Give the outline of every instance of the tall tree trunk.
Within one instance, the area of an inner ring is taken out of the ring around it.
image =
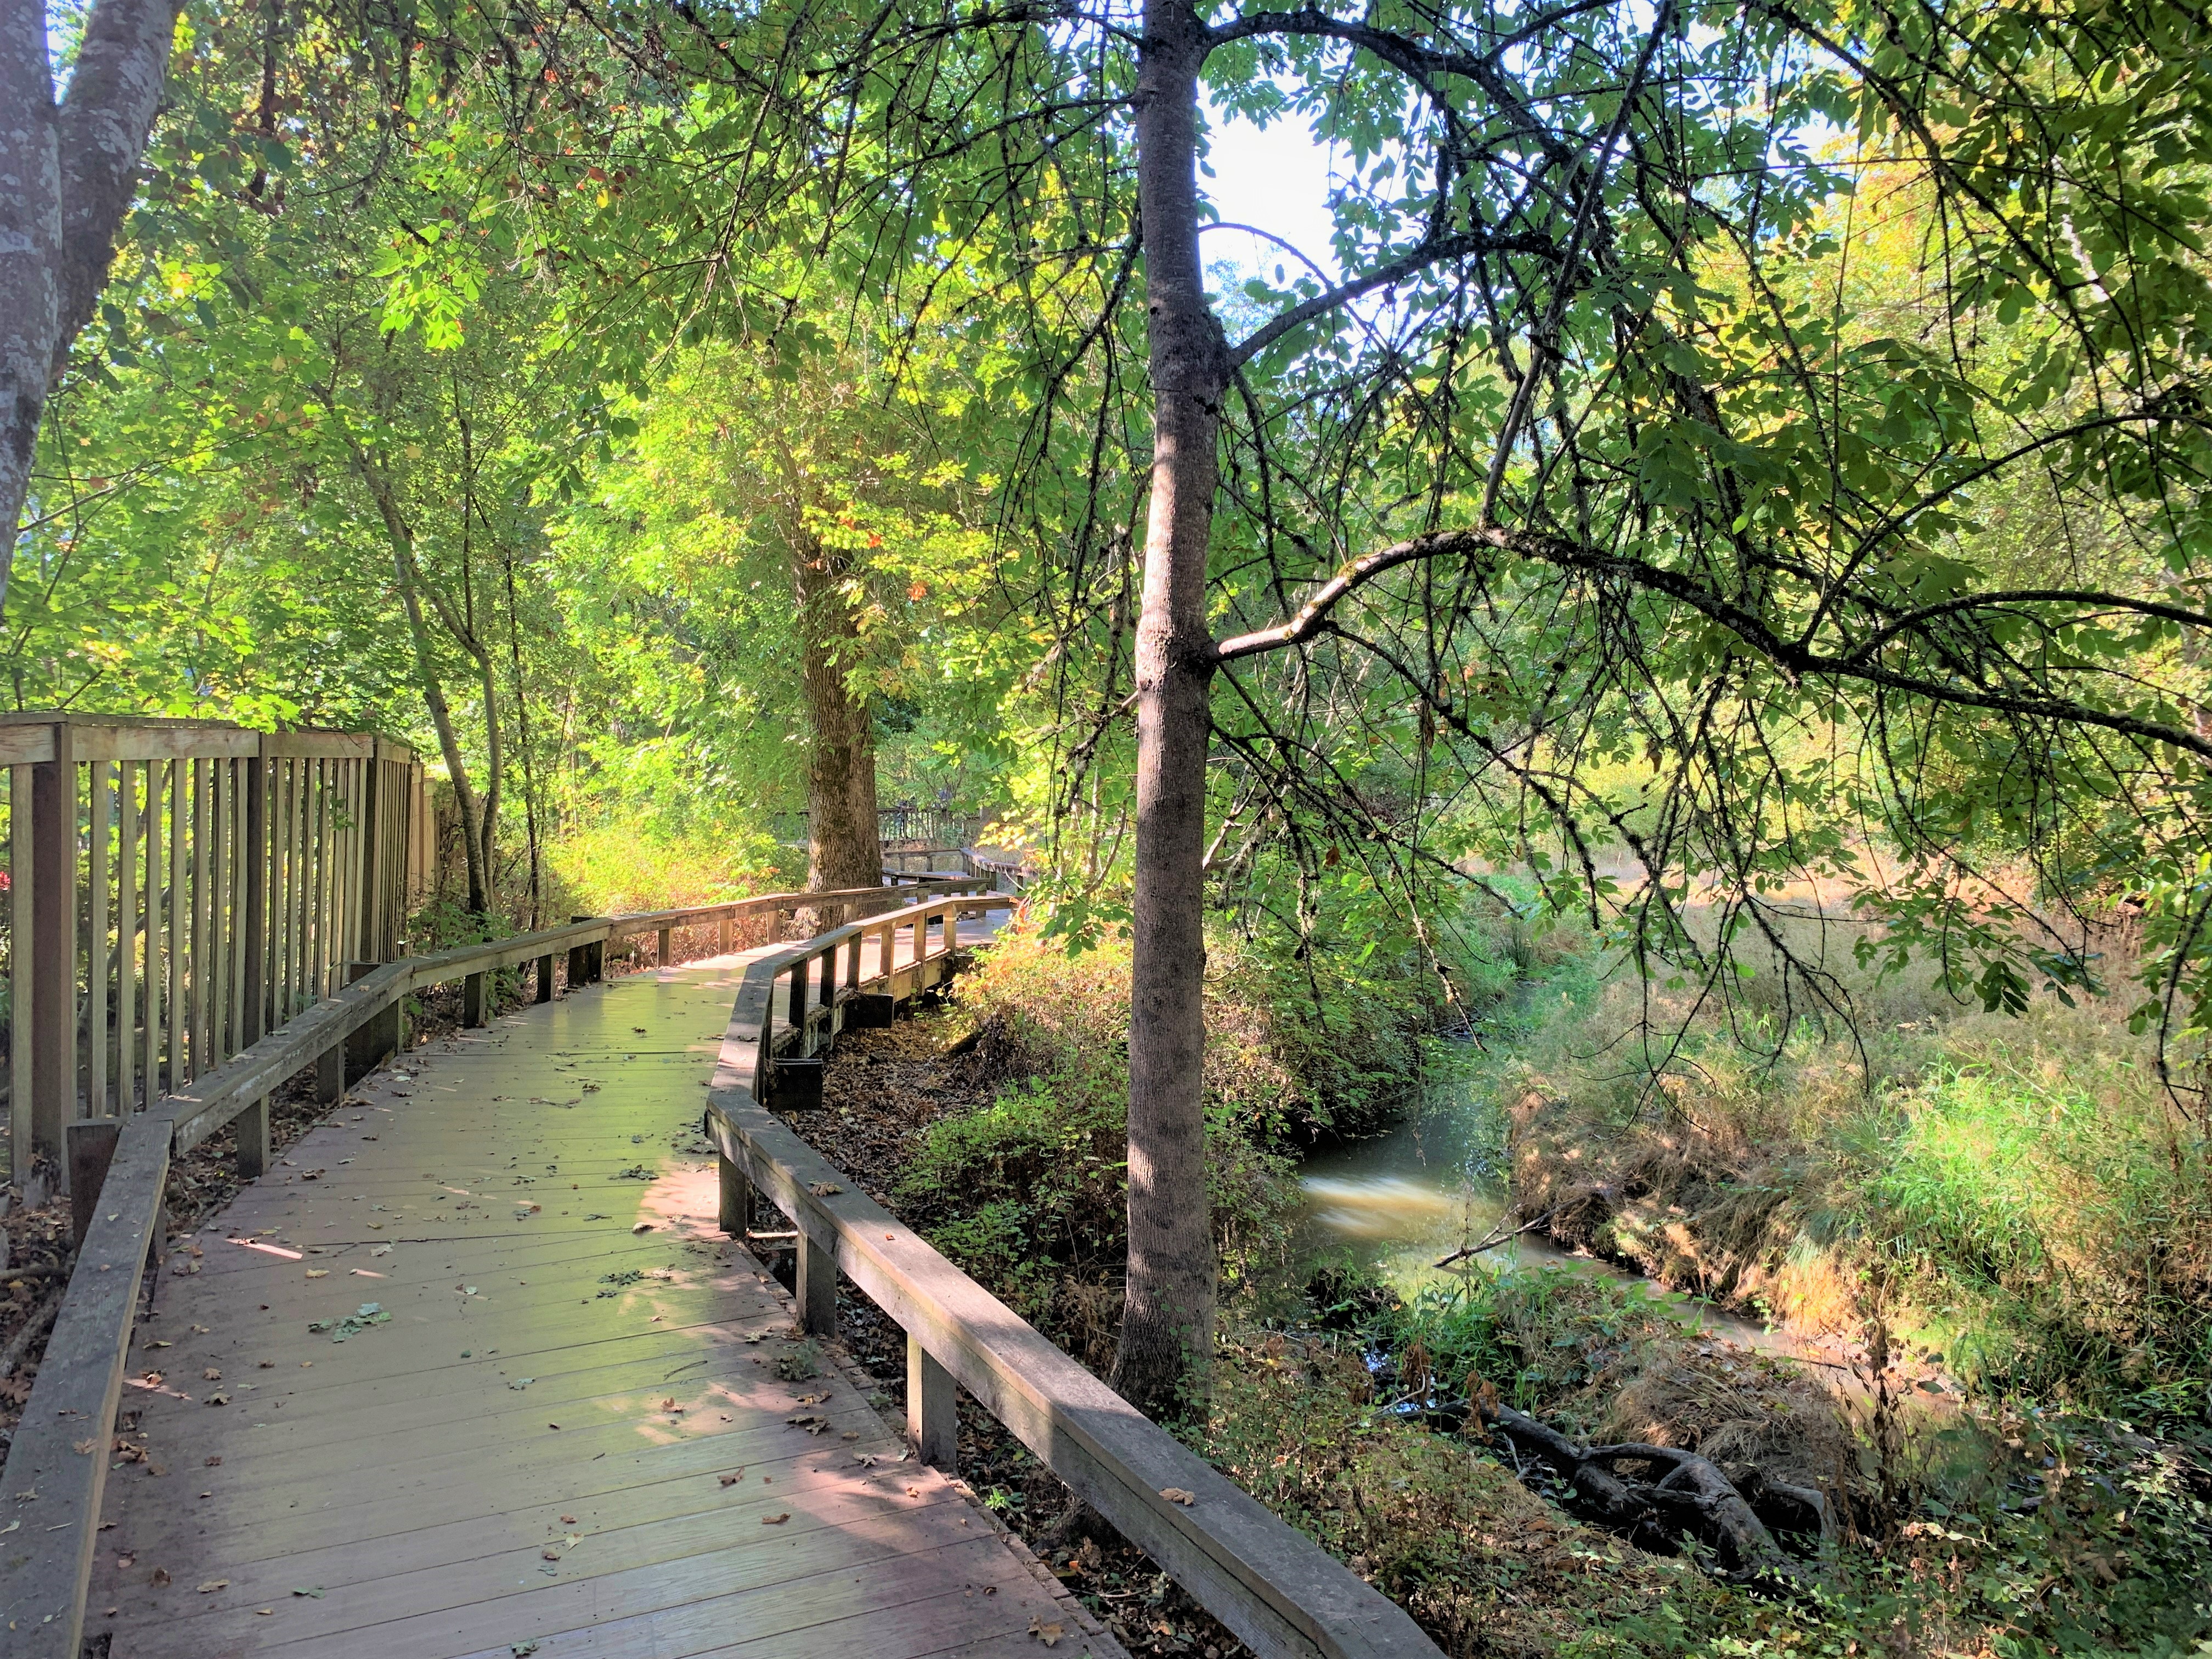
[[[1202,1091],[1204,945],[1201,914],[1212,644],[1205,613],[1205,588],[1226,349],[1202,288],[1195,178],[1197,76],[1206,52],[1205,29],[1187,0],[1147,0],[1138,105],[1139,173],[1155,428],[1141,608],[1136,635],[1138,761],[1128,1146],[1127,1291],[1113,1380],[1122,1395],[1150,1415],[1172,1417],[1204,1401],[1210,1366],[1217,1281],[1205,1158]]]
[[[468,911],[479,918],[489,914],[489,883],[479,809],[435,661],[422,598],[422,583],[410,527],[384,472],[348,432],[346,438],[357,471],[377,507],[392,550],[396,578],[408,624],[419,685],[433,722],[454,793],[463,840]],[[325,406],[336,409],[334,398]]]
[[[159,104],[179,12],[174,0],[97,0],[87,17],[64,100],[54,103],[44,0],[0,0],[0,609],[4,609],[7,582],[45,402],[67,363],[70,343],[92,316],[111,261],[114,235],[131,200],[139,161]]]
[[[878,833],[875,754],[870,708],[852,690],[845,665],[858,647],[857,623],[839,586],[848,573],[848,559],[800,529],[791,537],[801,638],[803,679],[812,738],[809,771],[809,888],[821,890],[873,886],[881,880],[882,856]]]

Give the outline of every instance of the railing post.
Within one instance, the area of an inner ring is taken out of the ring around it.
[[[796,1293],[801,1331],[810,1335],[829,1336],[836,1334],[836,1268],[833,1256],[814,1242],[803,1226],[799,1226],[797,1241]]]
[[[717,940],[718,954],[726,955],[732,951],[733,917],[726,911],[717,918]]]
[[[465,1028],[479,1028],[487,1025],[487,975],[481,971],[465,975],[464,979],[462,1025]]]
[[[957,1391],[953,1376],[929,1355],[911,1332],[907,1336],[907,1376],[906,1404],[908,1432],[921,1461],[949,1474],[957,1474]]]
[[[398,1000],[359,1027],[343,1041],[344,1074],[349,1081],[363,1077],[387,1058],[398,1054],[400,1044],[402,1011]],[[358,981],[382,964],[363,961],[347,963],[345,981],[349,985]]]
[[[540,1004],[551,1002],[554,995],[554,957],[550,953],[536,959],[534,970],[535,981],[535,1000]]]
[[[568,953],[567,980],[569,990],[572,994],[590,981],[591,959],[591,945],[586,942],[570,946]],[[570,923],[581,923],[592,920],[588,915],[571,915]]]
[[[753,1188],[743,1169],[724,1153],[717,1152],[720,1194],[719,1224],[722,1232],[743,1243],[750,1230],[753,1210]]]
[[[34,927],[36,885],[33,828],[36,820],[34,767],[17,764],[10,769],[10,995],[11,1099],[25,1115],[16,1121],[27,1124],[28,1113],[22,1104],[33,1098],[38,1084],[35,1059],[37,982],[24,942],[31,939]],[[12,1181],[20,1192],[27,1190],[33,1176],[33,1149],[31,1135],[19,1129],[11,1136]]]
[[[69,1124],[66,1135],[69,1184],[71,1203],[73,1238],[81,1245],[93,1218],[96,1205],[122,1129],[119,1118],[94,1118]]]
[[[267,1173],[271,1151],[269,1097],[259,1097],[234,1120],[236,1173],[240,1180],[255,1180]],[[319,1060],[316,1091],[317,1100],[327,1104],[343,1097],[343,1090],[344,1048],[341,1047],[326,1052]]]
[[[77,1116],[76,877],[77,830],[73,728],[64,720],[54,725],[54,758],[33,766],[31,866],[34,883],[30,935],[30,974],[39,1016],[32,1029],[32,1085],[27,1111],[18,1093],[15,1134],[21,1139],[27,1127],[32,1148],[60,1164],[67,1180],[64,1126]]]
[[[657,967],[664,969],[671,965],[673,951],[672,948],[673,931],[672,927],[663,927],[657,931]]]

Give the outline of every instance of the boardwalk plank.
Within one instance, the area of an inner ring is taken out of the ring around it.
[[[742,960],[729,959],[586,991],[403,1060],[303,1139],[164,1266],[155,1310],[138,1331],[132,1364],[185,1395],[126,1388],[127,1422],[149,1462],[119,1464],[108,1487],[88,1629],[110,1632],[115,1659],[499,1654],[528,1640],[558,1656],[848,1654],[867,1659],[1012,1652],[1036,1620],[1078,1627],[1067,1605],[951,1481],[917,1463],[842,1373],[787,1379],[775,1362],[798,1351],[789,1303],[755,1257],[715,1232],[715,1170],[690,1139]],[[339,1341],[307,1328],[374,1302],[389,1316]],[[531,1103],[530,1095],[579,1099],[573,1109]]]

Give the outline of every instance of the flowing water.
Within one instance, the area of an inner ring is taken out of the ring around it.
[[[1425,1283],[1447,1280],[1456,1269],[1438,1267],[1438,1260],[1511,1224],[1494,1112],[1484,1095],[1485,1080],[1472,1068],[1452,1067],[1423,1107],[1385,1134],[1318,1150],[1300,1166],[1301,1205],[1291,1238],[1291,1277],[1300,1288],[1316,1270],[1347,1262],[1366,1268],[1408,1297]],[[1690,1296],[1663,1291],[1634,1273],[1585,1256],[1571,1256],[1534,1235],[1525,1235],[1484,1252],[1480,1261],[1492,1271],[1514,1272],[1548,1265],[1595,1274],[1662,1298],[1686,1323],[1751,1348],[1796,1355],[1807,1352],[1795,1340]]]

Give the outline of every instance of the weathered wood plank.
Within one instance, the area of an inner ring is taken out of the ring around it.
[[[126,1120],[32,1392],[7,1456],[6,1491],[13,1516],[23,1523],[0,1548],[0,1624],[10,1631],[7,1651],[16,1659],[79,1659],[84,1601],[108,1464],[109,1436],[122,1386],[124,1360],[137,1299],[148,1237],[158,1223],[169,1161],[167,1123],[156,1115]]]

